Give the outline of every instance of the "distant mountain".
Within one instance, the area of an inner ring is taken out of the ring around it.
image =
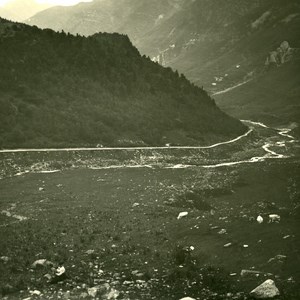
[[[300,48],[299,34],[300,30],[300,2],[296,0],[283,1],[279,0],[228,0],[224,1],[216,0],[119,0],[94,0],[94,2],[63,9],[57,8],[51,8],[36,15],[27,22],[45,28],[50,28],[88,35],[101,31],[127,33],[142,54],[149,55],[151,59],[184,73],[188,79],[200,86],[213,93],[226,89],[251,79],[259,80],[270,74],[265,72],[265,62],[270,53],[286,40],[293,49]],[[252,85],[251,91],[259,93],[260,87]],[[277,96],[271,89],[268,94],[270,98]],[[266,100],[266,106],[271,104],[268,110],[272,111],[272,103]],[[290,93],[283,89],[289,85],[283,85],[282,93]],[[227,101],[224,96],[221,104]],[[236,115],[239,116],[238,109],[235,109]],[[269,80],[276,77],[272,75]],[[231,100],[230,104],[235,105]]]
[[[88,37],[75,36],[64,33],[56,33],[50,29],[42,30],[37,28],[0,19],[0,147],[78,146],[103,144],[112,146],[141,145],[188,144],[192,145],[209,143],[226,139],[243,133],[246,129],[244,125],[221,111],[204,90],[190,83],[184,76],[165,68],[145,57],[140,55],[127,36],[118,34],[98,34]]]
[[[252,79],[237,87],[217,94],[212,96],[216,99],[218,105],[228,113],[239,118],[250,118],[254,120],[261,121],[276,125],[281,124],[286,124],[292,122],[299,122],[300,118],[300,104],[299,100],[300,90],[300,59],[290,61],[278,66],[266,67],[263,72]]]
[[[45,11],[39,13],[27,20],[27,24],[36,25],[42,28],[51,28],[58,31],[63,30],[74,34],[78,33],[82,35],[90,35],[100,32],[98,31],[111,33],[116,32],[127,34],[134,41],[142,37],[153,28],[161,24],[164,18],[171,16],[180,9],[185,0],[153,0],[149,1],[143,0],[94,0],[93,2],[87,3],[79,3],[78,5],[70,7],[53,7]]]
[[[4,6],[0,7],[0,17],[8,19],[14,21],[24,21],[38,12],[46,9],[52,6],[52,5],[45,3],[39,3],[33,0],[14,0],[5,4]]]

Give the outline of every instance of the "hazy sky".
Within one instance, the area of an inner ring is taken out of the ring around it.
[[[92,2],[92,0],[36,0],[34,1],[40,4],[60,5],[72,5],[76,4],[80,2]],[[4,6],[4,5],[9,3],[11,2],[15,2],[15,0],[0,0],[0,6]],[[22,0],[25,2],[28,0]]]

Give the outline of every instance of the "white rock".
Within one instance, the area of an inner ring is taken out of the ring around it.
[[[88,295],[92,297],[93,298],[95,298],[98,292],[99,288],[100,287],[91,287],[93,288],[88,288]]]
[[[262,217],[259,215],[256,220],[258,220],[256,221],[260,224],[263,223],[263,217]]]
[[[182,218],[183,217],[187,216],[188,214],[188,212],[180,212],[177,218],[178,220]]]
[[[30,291],[31,296],[32,295],[35,295],[40,296],[41,294],[41,292],[37,290],[33,290],[35,291]]]
[[[112,300],[117,299],[120,293],[120,292],[113,288],[105,295],[105,299]]]
[[[9,257],[7,256],[1,256],[0,259],[1,260],[6,263],[9,261]]]
[[[60,276],[65,273],[66,270],[65,270],[64,266],[61,266],[57,268],[56,271],[56,275],[59,276]]]
[[[242,269],[240,275],[243,277],[248,276],[252,276],[257,277],[261,275],[262,273],[262,272],[254,270],[248,270]]]
[[[268,299],[273,298],[276,296],[280,295],[280,293],[273,280],[269,279],[268,279],[260,285],[250,292],[250,295],[257,299]]]
[[[180,300],[197,300],[195,298],[187,297],[183,297],[185,298],[181,298]]]
[[[46,259],[38,259],[40,260],[36,260],[32,265],[33,269],[34,268],[38,266],[45,266],[52,265],[52,263]]]
[[[269,217],[269,222],[279,222],[280,220],[280,216],[276,214],[270,214]]]

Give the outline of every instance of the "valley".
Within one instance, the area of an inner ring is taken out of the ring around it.
[[[299,41],[300,5],[298,0],[150,0],[103,0],[85,1],[71,6],[54,6],[54,2],[7,0],[0,4],[0,298],[6,300],[74,300],[78,299],[113,300],[250,300],[258,299],[300,300],[299,282],[300,278],[300,128],[299,79],[300,45]],[[3,18],[27,20],[20,24]]]

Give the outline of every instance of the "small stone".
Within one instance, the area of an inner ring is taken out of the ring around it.
[[[261,274],[263,274],[259,271],[251,270],[247,270],[243,269],[240,274],[242,277],[249,276],[253,276],[257,277]]]
[[[281,263],[288,257],[284,255],[276,255],[276,256],[268,260],[268,263],[270,263],[274,261],[276,261]]]
[[[38,290],[33,290],[35,291],[30,291],[30,294],[33,295],[40,296],[41,294],[42,293]]]
[[[232,243],[228,243],[224,245],[225,248],[229,247],[233,244]]]
[[[0,259],[2,261],[5,263],[7,263],[9,261],[9,257],[7,256],[1,256]]]
[[[84,299],[88,297],[90,295],[88,293],[84,292],[80,294],[79,299]]]
[[[259,215],[256,220],[258,220],[256,221],[260,224],[263,223],[263,218]]]
[[[91,287],[93,288],[88,288],[88,295],[92,297],[93,298],[95,298],[98,292],[98,287]]]
[[[188,214],[188,212],[180,212],[177,218],[178,220],[182,218],[187,216]]]
[[[53,277],[49,274],[45,274],[44,277],[49,280],[53,279],[51,278]]]
[[[276,214],[270,214],[269,217],[269,223],[278,222],[280,222],[280,216]]]
[[[52,265],[54,264],[46,259],[38,259],[40,260],[36,260],[32,265],[33,268],[39,267],[37,266],[43,267],[51,265]]]

